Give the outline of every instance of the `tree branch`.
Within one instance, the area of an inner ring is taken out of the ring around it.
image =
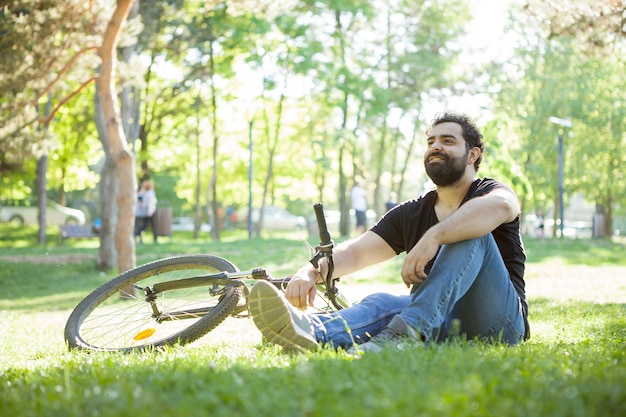
[[[78,59],[80,57],[84,54],[91,51],[98,50],[98,46],[93,46],[91,47],[86,47],[76,52],[72,57],[58,72],[56,78],[47,85],[44,90],[33,99],[29,104],[35,105],[43,95],[47,94],[58,81],[62,79],[63,75],[71,68]],[[80,91],[84,86],[84,84],[77,90]],[[93,80],[92,78],[89,82]]]
[[[40,122],[46,124],[50,122],[54,117],[57,111],[64,105],[84,89],[98,78],[97,76],[93,76],[84,82],[80,86],[67,96],[56,104],[48,116],[39,119]]]

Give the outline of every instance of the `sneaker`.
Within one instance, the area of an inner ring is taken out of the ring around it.
[[[386,345],[395,345],[396,347],[400,347],[406,342],[415,342],[423,340],[422,336],[414,329],[408,325],[406,323],[399,315],[395,315],[386,327],[378,334],[373,337],[367,342],[360,345],[355,345],[349,348],[347,353],[352,354],[358,354],[368,352],[379,352],[383,350]]]
[[[251,315],[256,326],[268,341],[282,346],[286,350],[294,351],[317,350],[320,346],[315,336],[311,320],[307,315],[290,304],[283,294],[272,284],[266,281],[258,281],[252,288],[248,297],[248,301]]]

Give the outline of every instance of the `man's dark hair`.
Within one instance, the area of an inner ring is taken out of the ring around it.
[[[467,115],[448,113],[443,113],[437,115],[432,123],[430,131],[434,127],[440,124],[450,122],[459,124],[462,128],[462,133],[466,143],[466,150],[476,147],[480,149],[481,153],[478,159],[474,162],[474,166],[477,171],[482,160],[482,154],[484,151],[484,146],[483,135],[472,120]]]

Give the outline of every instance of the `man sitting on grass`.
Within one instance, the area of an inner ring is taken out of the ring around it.
[[[387,344],[397,345],[409,341],[441,341],[453,335],[463,334],[466,338],[516,344],[529,337],[528,312],[523,276],[526,258],[520,233],[520,206],[515,193],[508,187],[492,179],[477,179],[476,174],[482,159],[484,145],[482,135],[473,122],[464,115],[444,114],[436,118],[427,134],[427,147],[424,158],[426,172],[436,186],[436,190],[398,205],[388,212],[366,233],[337,246],[333,254],[336,276],[344,276],[371,265],[385,261],[403,252],[407,253],[401,272],[402,279],[407,287],[412,286],[411,294],[398,296],[382,293],[371,294],[353,306],[330,314],[306,314],[301,311],[314,301],[317,283],[326,276],[328,265],[322,258],[319,271],[309,265],[300,268],[289,283],[284,295],[268,282],[260,281],[254,285],[249,296],[249,304],[254,323],[268,340],[290,350],[316,349],[325,344],[354,351],[379,351]]]

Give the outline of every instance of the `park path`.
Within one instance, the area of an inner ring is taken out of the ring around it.
[[[599,266],[569,265],[556,261],[539,264],[528,264],[526,272],[527,294],[531,304],[533,299],[544,298],[562,302],[570,300],[597,303],[617,303],[626,306],[626,266]],[[231,345],[253,346],[263,340],[251,319],[230,317],[209,335],[198,340],[193,345],[233,346]],[[381,291],[397,294],[406,294],[408,290],[401,284],[381,284],[371,283],[375,279],[376,269],[366,272],[370,283],[354,283],[357,277],[344,277],[339,284],[341,291],[353,301],[358,301],[368,294]],[[60,350],[65,350],[61,336],[63,327],[69,313],[68,311],[53,311],[24,315],[24,327],[37,323],[46,323],[45,328],[41,330],[47,334],[50,340],[57,344]],[[94,255],[73,254],[58,256],[1,256],[2,260],[16,262],[28,262],[44,264],[64,264],[96,260]],[[11,336],[17,343],[23,336],[26,347],[29,334],[16,331]],[[227,348],[223,351],[238,354],[247,351]],[[4,336],[0,330],[0,339]],[[31,353],[36,356],[36,350]]]
[[[529,299],[536,298],[547,298],[561,300],[573,300],[602,303],[626,303],[626,266],[601,266],[569,265],[557,261],[538,264],[528,264],[525,275],[527,295]],[[21,263],[46,264],[64,265],[89,261],[96,262],[96,255],[86,254],[63,254],[61,255],[6,255],[0,256],[0,260]],[[402,278],[398,277],[399,284],[378,284],[374,283],[360,284],[350,284],[350,277],[344,277],[339,285],[343,292],[353,301],[358,301],[366,295],[375,292],[387,292],[395,294],[405,294],[407,290],[401,282]],[[365,276],[370,275],[369,280],[375,280],[376,268],[367,272]]]

